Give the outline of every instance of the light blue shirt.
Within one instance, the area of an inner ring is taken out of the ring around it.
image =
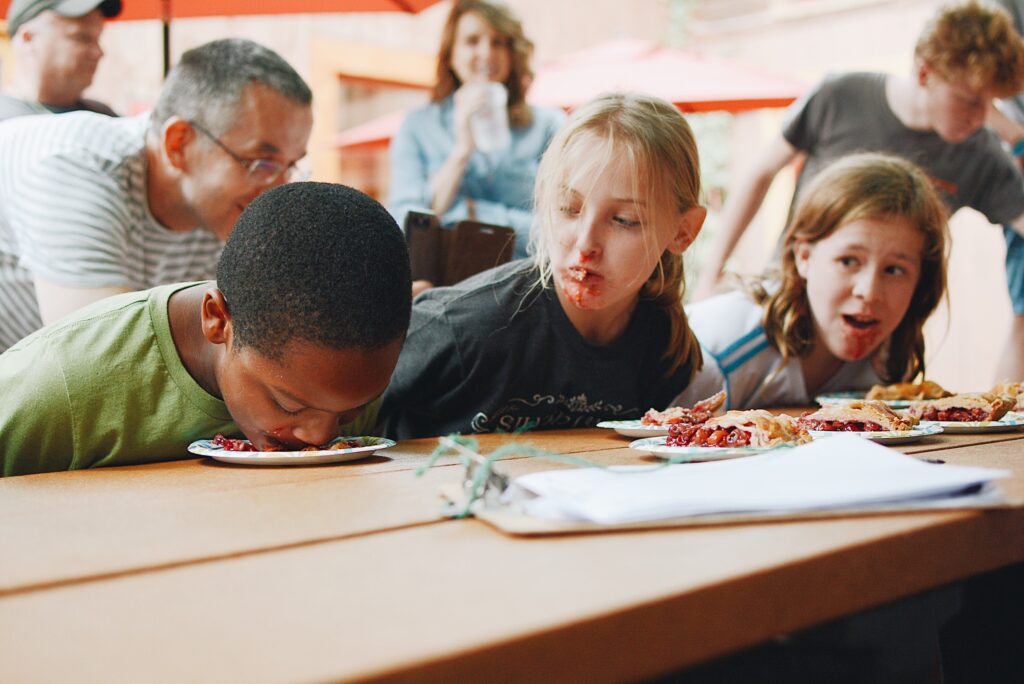
[[[476,221],[512,227],[517,233],[515,257],[524,257],[533,218],[532,208],[533,188],[540,157],[565,118],[564,113],[556,109],[533,107],[533,120],[530,126],[511,129],[511,146],[496,158],[474,150],[454,201],[440,219],[445,226],[470,218],[466,198],[473,198]],[[390,145],[391,178],[388,207],[401,226],[410,210],[429,210],[431,203],[430,180],[445,162],[454,146],[453,97],[449,97],[440,102],[432,103],[409,113]]]

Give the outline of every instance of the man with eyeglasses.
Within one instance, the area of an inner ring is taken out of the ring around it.
[[[103,103],[82,97],[83,92],[90,86],[103,53],[99,41],[106,19],[116,17],[122,10],[122,0],[13,0],[8,9],[6,20],[14,58],[11,82],[0,95],[0,120],[26,115],[80,111],[93,111],[113,116],[115,112]]]
[[[296,163],[304,157],[312,123],[311,92],[300,76],[276,53],[249,40],[226,38],[187,51],[166,79],[153,113],[120,120],[83,111],[51,117],[21,117],[0,123],[0,352],[37,329],[81,307],[111,295],[173,282],[212,278],[221,247],[243,209],[261,192],[297,178]]]

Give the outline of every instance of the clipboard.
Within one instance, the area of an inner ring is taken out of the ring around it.
[[[958,510],[984,510],[1010,508],[1024,504],[1007,500],[996,488],[973,496],[961,496],[925,501],[911,501],[870,506],[862,506],[840,509],[712,514],[615,524],[602,524],[584,521],[548,520],[527,515],[512,505],[495,505],[483,500],[476,501],[471,509],[472,516],[505,534],[522,537],[623,532],[673,528],[693,528],[715,526],[770,523],[901,514],[916,514]],[[441,496],[459,507],[465,502],[465,490],[461,483],[449,483],[441,487]]]
[[[480,272],[511,261],[515,241],[515,232],[512,228],[473,221],[460,221],[451,228],[442,227],[436,215],[428,212],[409,211],[405,219],[404,230],[409,251],[413,280],[427,280],[437,285],[452,285]]]

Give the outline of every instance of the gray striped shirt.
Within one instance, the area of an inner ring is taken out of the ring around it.
[[[33,275],[63,286],[90,288],[112,286],[142,289],[173,282],[213,278],[221,244],[206,228],[177,233],[162,226],[150,213],[147,201],[145,139],[149,115],[117,119],[85,112],[46,116],[21,117],[0,123],[0,353],[42,325],[33,283]]]

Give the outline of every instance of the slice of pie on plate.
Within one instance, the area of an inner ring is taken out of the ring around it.
[[[693,408],[688,408],[676,406],[660,411],[649,409],[641,419],[642,425],[663,426],[679,424],[688,425],[694,425],[702,423],[712,418],[714,414],[724,403],[726,399],[726,392],[723,390],[711,396],[694,404]]]
[[[865,394],[865,400],[916,400],[935,399],[951,396],[952,393],[946,390],[935,382],[926,380],[920,383],[903,382],[885,386],[881,385],[875,385]]]
[[[792,417],[784,415],[776,415],[764,410],[747,410],[745,411],[731,411],[698,425],[670,425],[666,445],[685,447],[722,447],[726,448],[745,447],[770,447],[801,444],[811,441],[811,437],[807,431],[799,426]]]
[[[911,430],[918,421],[916,417],[898,414],[881,401],[854,401],[844,405],[829,405],[815,411],[806,413],[796,420],[799,425],[806,430],[821,431],[882,432],[897,432]]]
[[[965,393],[931,401],[916,402],[908,408],[907,412],[921,420],[934,421],[967,422],[998,421],[1015,405],[1014,400],[1008,397],[984,393]]]

